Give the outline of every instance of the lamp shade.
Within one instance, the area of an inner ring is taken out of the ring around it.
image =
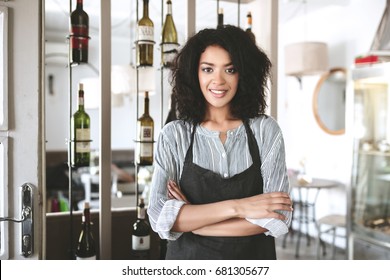
[[[328,51],[327,44],[322,42],[301,42],[288,45],[285,48],[285,71],[286,75],[289,75],[299,77],[306,75],[314,75],[321,74],[328,71]]]
[[[138,69],[139,73],[138,72],[139,81],[138,79],[139,85],[138,92],[141,93],[148,91],[150,96],[151,95],[155,92],[155,69],[152,67],[142,67]]]
[[[123,94],[127,95],[135,91],[136,85],[136,72],[135,68],[130,65],[112,65],[111,68],[111,90],[112,94],[116,95],[119,94]]]
[[[84,100],[85,100],[84,104],[86,109],[96,109],[100,107],[101,98],[100,97],[100,85],[99,87],[100,82],[99,77],[92,77],[88,78],[84,78],[79,81],[84,84]],[[114,107],[120,107],[124,105],[124,94],[120,94],[119,93],[115,94],[111,94],[111,106]]]
[[[137,91],[137,69],[130,65],[112,65],[111,70],[111,88],[113,94],[125,94],[123,95],[135,94]],[[153,67],[139,67],[138,70],[138,92],[142,94],[147,91],[148,91],[151,96],[155,91],[155,71]]]

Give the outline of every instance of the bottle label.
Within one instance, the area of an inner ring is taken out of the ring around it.
[[[139,147],[139,157],[152,157],[153,155],[153,143],[138,143]]]
[[[77,255],[76,260],[96,260],[96,255],[89,257],[78,257]]]
[[[138,152],[139,150],[139,157],[152,157],[153,155],[153,142],[152,144],[153,138],[153,127],[151,126],[142,126],[140,129],[140,136],[139,140],[140,142],[138,143],[139,147]],[[145,142],[149,142],[150,143],[145,143]]]
[[[88,26],[84,25],[72,25],[71,32],[71,39],[70,41],[72,50],[73,49],[88,49]]]
[[[140,141],[153,141],[153,127],[151,126],[142,126],[141,129],[140,137]]]
[[[132,250],[149,250],[150,248],[150,235],[144,236],[136,236],[132,235]]]
[[[141,44],[154,44],[154,27],[148,26],[138,26],[137,31],[137,37],[140,45]]]
[[[88,128],[81,128],[77,129],[76,130],[76,141],[86,141],[84,142],[76,142],[76,153],[89,153],[90,151],[90,141],[89,143],[90,137],[90,129]]]
[[[165,66],[169,66],[174,58],[178,51],[177,49],[178,45],[176,44],[166,43],[164,43],[161,45],[162,49],[162,57],[163,65]]]

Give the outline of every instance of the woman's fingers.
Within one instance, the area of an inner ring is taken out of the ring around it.
[[[274,218],[283,220],[287,217],[277,211],[292,211],[292,201],[287,193],[279,192],[275,192],[273,193],[269,193],[257,195],[239,200],[240,210],[242,217],[249,218]]]
[[[168,190],[168,197],[172,199],[175,199],[185,201],[186,203],[190,203],[189,202],[185,196],[182,192],[178,185],[173,181],[171,180],[169,180],[167,184]]]

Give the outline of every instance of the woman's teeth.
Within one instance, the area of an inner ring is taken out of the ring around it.
[[[226,92],[223,90],[210,90],[212,93],[217,94],[222,94]]]

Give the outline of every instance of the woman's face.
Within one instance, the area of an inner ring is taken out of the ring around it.
[[[238,85],[239,75],[233,65],[229,53],[220,46],[214,45],[206,48],[202,55],[201,53],[198,70],[198,75],[200,87],[210,109],[211,108],[229,108],[230,101],[232,100],[236,93]]]

